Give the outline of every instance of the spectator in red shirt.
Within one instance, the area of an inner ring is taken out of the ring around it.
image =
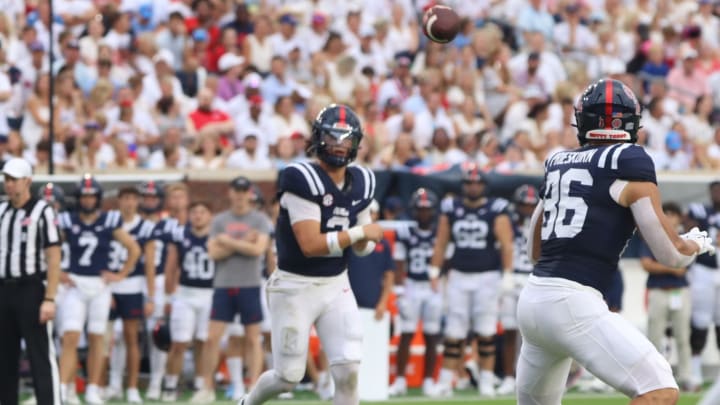
[[[212,103],[215,95],[212,90],[203,87],[198,94],[198,108],[190,114],[186,123],[186,127],[188,135],[193,136],[199,136],[212,135],[219,136],[221,144],[224,147],[230,143],[230,139],[226,136],[233,133],[234,129],[234,124],[231,118],[225,112],[212,108]]]

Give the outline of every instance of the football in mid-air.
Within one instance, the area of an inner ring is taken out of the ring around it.
[[[449,7],[441,5],[435,5],[427,10],[423,16],[422,26],[424,34],[431,40],[438,43],[446,43],[452,41],[457,34],[460,28],[460,19],[456,12]]]

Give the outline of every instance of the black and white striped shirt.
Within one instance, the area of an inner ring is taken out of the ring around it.
[[[9,201],[0,202],[0,279],[16,279],[26,277],[37,277],[48,270],[45,255],[45,249],[52,246],[60,245],[61,241],[55,214],[53,207],[43,200],[39,200],[33,197],[23,207],[15,209]]]

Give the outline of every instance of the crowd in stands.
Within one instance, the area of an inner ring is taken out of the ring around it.
[[[0,0],[0,157],[23,156],[34,162],[36,173],[47,172],[51,153],[57,173],[126,168],[159,169],[279,169],[303,156],[313,117],[331,102],[348,104],[363,118],[365,135],[358,161],[377,169],[429,169],[471,160],[502,172],[540,169],[548,154],[577,146],[573,107],[580,92],[591,81],[607,75],[625,81],[645,104],[640,139],[660,170],[720,169],[720,7],[712,0],[447,0],[462,18],[460,34],[449,45],[430,42],[422,35],[421,14],[431,1],[395,0],[55,0],[52,14],[48,0]],[[54,75],[52,107],[50,101],[50,75]]]

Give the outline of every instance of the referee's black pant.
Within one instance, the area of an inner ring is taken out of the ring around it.
[[[19,363],[21,351],[21,339],[25,340],[26,348],[29,359],[36,398],[39,405],[61,405],[60,392],[59,372],[52,335],[52,323],[41,324],[39,320],[40,308],[45,295],[45,286],[40,279],[22,281],[0,280],[0,405],[17,405],[19,401]]]

